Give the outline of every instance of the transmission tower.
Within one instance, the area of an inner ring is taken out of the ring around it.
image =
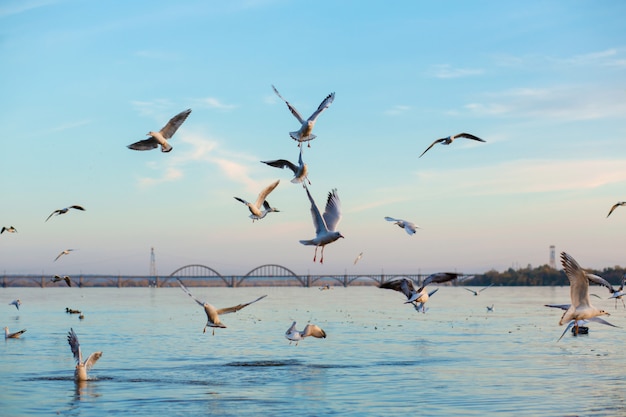
[[[555,249],[555,247],[554,245],[550,245],[550,258],[549,265],[551,268],[556,269]]]
[[[156,263],[154,249],[155,248],[151,247],[150,262],[150,269],[149,276],[156,277],[157,275]]]

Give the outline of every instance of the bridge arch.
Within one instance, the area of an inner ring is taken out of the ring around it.
[[[228,279],[212,268],[199,264],[191,264],[178,268],[167,277],[156,284],[160,287],[165,285],[172,278],[179,278],[189,280],[201,281],[206,280],[219,281],[223,281],[227,286],[231,286],[232,284]]]
[[[259,279],[277,281],[275,280],[284,281],[290,281],[294,279],[298,281],[299,284],[306,287],[307,285],[307,280],[300,277],[295,272],[283,266],[275,264],[266,264],[255,268],[239,279],[238,281],[234,282],[234,286],[238,286],[244,281],[248,279]]]

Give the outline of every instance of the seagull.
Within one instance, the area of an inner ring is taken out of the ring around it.
[[[626,279],[626,274],[623,275],[622,280],[620,287],[617,290],[613,290],[612,294],[610,298],[614,298],[615,300],[615,308],[617,308],[617,299],[621,300],[624,306],[624,308],[626,308],[626,304],[624,303],[623,296],[626,295],[624,291],[624,287]]]
[[[356,257],[354,261],[354,265],[356,265],[359,260],[363,257],[363,252],[360,252],[358,256]]]
[[[620,286],[616,291],[611,284],[603,278],[596,275],[585,272],[590,282],[603,286],[607,288],[611,294],[610,299],[615,299],[615,306],[617,309],[617,300],[620,299],[626,308],[626,304],[624,304],[623,296],[626,295],[624,291],[624,282],[626,279],[626,274],[623,276],[622,281]],[[595,296],[599,298],[601,298],[594,294],[590,294]]]
[[[431,283],[443,283],[454,279],[462,274],[456,273],[436,273],[428,276],[423,282],[421,287],[416,292],[412,281],[406,278],[385,282],[378,287],[385,289],[390,289],[401,292],[406,296],[407,300],[405,303],[412,303],[416,309],[425,313],[424,305],[428,300],[438,289],[433,290],[429,293],[425,291],[425,287]]]
[[[303,340],[305,337],[312,336],[318,338],[326,338],[326,334],[324,330],[314,324],[307,324],[303,330],[304,331],[298,331],[296,328],[296,322],[295,320],[287,331],[286,330],[285,337],[290,341],[289,344],[294,341],[297,347],[299,341]]]
[[[487,142],[480,138],[468,133],[458,133],[460,134],[453,135],[435,140],[420,156],[420,158],[437,143],[441,143],[443,145],[450,145],[455,139],[460,138],[465,138],[474,140],[482,142]]]
[[[282,97],[276,88],[272,85],[273,90],[278,96],[281,99],[286,103],[288,108],[296,119],[301,123],[300,130],[288,133],[292,139],[298,142],[298,146],[300,146],[302,142],[310,141],[316,138],[316,135],[312,134],[312,131],[319,115],[327,108],[328,108],[333,101],[335,96],[334,92],[328,95],[321,103],[316,110],[308,119],[304,120],[298,111],[286,100]],[[310,147],[310,142],[307,146]]]
[[[161,152],[169,152],[172,150],[172,146],[166,141],[171,138],[187,118],[191,112],[191,108],[184,111],[171,118],[165,126],[158,132],[151,131],[147,134],[150,138],[138,141],[132,144],[127,146],[130,149],[142,151],[155,149],[161,144]]]
[[[330,284],[326,284],[321,287],[319,287],[320,292],[321,291],[328,290],[330,290],[334,288],[329,285]]]
[[[266,297],[267,295],[262,296],[253,301],[243,304],[236,305],[236,306],[217,309],[212,305],[206,302],[201,301],[193,296],[190,292],[184,285],[180,279],[176,278],[182,290],[186,293],[200,305],[204,308],[208,320],[202,332],[205,333],[207,327],[213,327],[213,336],[216,327],[223,328],[227,328],[220,320],[219,315],[236,312],[247,306],[256,302]]]
[[[420,226],[417,226],[413,223],[409,221],[394,218],[390,217],[385,217],[385,220],[392,222],[405,230],[409,235],[413,235],[419,227]]]
[[[19,305],[20,307],[21,303],[20,299],[16,299],[9,303],[9,305],[15,305],[16,309],[19,310]]]
[[[575,322],[578,327],[578,332],[574,326],[572,329],[572,334],[575,336],[580,333],[581,334],[588,334],[588,327],[584,326],[589,322],[586,320],[579,320]],[[544,306],[552,308],[557,308],[563,310],[563,311],[567,311],[571,305],[572,304],[544,304]]]
[[[477,291],[471,289],[466,287],[462,287],[468,291],[472,292],[475,295],[473,296],[478,296],[481,292],[494,285],[493,283],[489,285],[488,286],[481,289]]]
[[[0,229],[0,234],[4,233],[5,231],[11,233],[17,233],[17,229],[12,226],[8,227],[2,227],[1,231]]]
[[[89,379],[87,375],[87,371],[99,360],[102,355],[102,352],[95,352],[89,355],[87,359],[83,363],[82,355],[79,342],[77,336],[73,330],[73,327],[68,334],[67,339],[74,357],[77,363],[75,371],[74,377],[76,381],[85,381]]]
[[[74,249],[66,249],[59,253],[59,254],[55,259],[54,261],[58,260],[61,256],[66,255],[67,255],[72,251],[74,251]]]
[[[238,197],[233,197],[237,200],[241,202],[246,205],[251,213],[250,217],[253,221],[261,219],[265,217],[268,213],[273,212],[279,212],[279,210],[270,206],[270,205],[266,200],[267,196],[276,188],[280,181],[278,180],[268,186],[260,192],[255,203],[251,203],[243,199]],[[262,205],[264,209],[261,210]]]
[[[582,320],[593,321],[616,327],[597,316],[610,315],[608,312],[598,309],[591,305],[588,292],[589,284],[589,277],[591,274],[586,273],[579,265],[575,259],[565,252],[561,252],[561,259],[565,272],[570,282],[570,290],[571,304],[568,309],[564,312],[559,322],[559,326],[569,322],[559,341],[567,331],[573,326],[577,335],[579,325],[577,321]]]
[[[622,202],[618,202],[612,206],[607,216],[607,219],[611,214],[617,207],[626,205],[626,201],[620,201]]]
[[[494,310],[494,306],[493,304],[490,306],[486,306],[487,312],[493,312]]]
[[[68,276],[61,277],[58,275],[54,275],[54,276],[51,280],[51,282],[55,283],[61,281],[65,281],[68,287],[70,287],[72,286],[70,277]]]
[[[82,211],[86,211],[85,210],[82,206],[78,205],[74,205],[60,209],[55,210],[50,214],[46,220],[46,222],[54,215],[61,215],[67,213],[70,209],[74,209]]]
[[[25,329],[12,333],[9,332],[9,328],[8,327],[4,327],[5,333],[5,339],[10,339],[8,338],[15,339],[19,338],[22,334],[26,332],[26,329]]]
[[[307,176],[308,172],[307,164],[304,163],[302,159],[302,147],[300,150],[298,165],[296,165],[291,162],[287,160],[281,159],[269,161],[261,161],[261,162],[273,167],[279,168],[283,168],[288,167],[294,174],[294,178],[290,181],[293,183],[303,183],[303,187],[305,179],[310,185],[311,183]]]
[[[315,238],[308,240],[300,240],[299,242],[304,245],[315,245],[315,252],[313,262],[316,262],[317,251],[320,246],[322,246],[320,263],[323,263],[324,255],[324,249],[326,245],[344,237],[336,228],[342,216],[339,197],[335,188],[328,195],[325,211],[322,216],[307,187],[305,187],[306,192],[311,203],[311,212],[316,234]]]

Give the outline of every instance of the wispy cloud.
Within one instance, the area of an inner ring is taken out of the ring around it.
[[[215,109],[226,110],[232,110],[238,106],[231,104],[226,104],[216,98],[212,97],[203,98],[195,99],[193,101],[196,105]]]
[[[183,176],[183,172],[180,170],[170,166],[165,168],[165,173],[161,177],[155,178],[148,177],[140,178],[138,182],[140,187],[154,186],[162,183],[175,181],[181,179]]]
[[[0,7],[0,18],[18,14],[26,12],[41,7],[47,6],[59,2],[56,0],[36,0],[32,1],[24,0],[17,0],[15,1],[5,1]]]
[[[155,100],[145,101],[136,100],[131,102],[132,106],[138,111],[141,116],[146,116],[153,117],[156,115],[160,115],[170,113],[173,107],[173,103],[168,99],[153,99]],[[168,119],[163,121],[164,125],[169,119]],[[177,113],[173,113],[172,116],[175,114]]]
[[[436,65],[431,68],[430,73],[434,77],[443,79],[456,78],[461,78],[465,77],[482,75],[485,71],[481,69],[469,68],[455,68],[448,64],[443,64],[441,65]]]
[[[405,105],[396,105],[389,109],[384,111],[384,114],[394,116],[398,115],[403,114],[410,110],[410,107]]]

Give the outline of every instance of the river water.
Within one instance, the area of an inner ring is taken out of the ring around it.
[[[447,415],[609,416],[626,415],[624,364],[626,357],[626,310],[597,288],[603,299],[592,298],[593,304],[612,313],[606,319],[621,329],[592,323],[588,335],[567,335],[557,342],[564,328],[557,325],[562,311],[543,307],[543,303],[569,303],[569,287],[492,287],[476,296],[460,287],[442,287],[428,302],[429,309],[425,315],[404,304],[403,294],[374,287],[336,287],[330,290],[288,287],[190,288],[195,296],[220,308],[250,301],[266,293],[266,298],[238,312],[221,316],[226,328],[201,332],[207,319],[202,308],[178,288],[7,288],[0,289],[1,324],[13,330],[28,329],[20,339],[5,340],[0,349],[0,415],[5,416],[95,416],[108,415],[163,416],[328,415]],[[89,374],[92,380],[77,385],[73,380],[74,361],[66,338],[71,327],[76,331],[85,357],[98,349],[104,353]],[[284,333],[294,319],[301,330],[308,321],[320,325],[329,336],[325,339],[306,338],[296,346],[285,339]],[[68,307],[83,311],[83,320],[64,311]],[[9,302],[17,297],[23,302],[18,312]],[[494,304],[494,312],[487,312],[486,306]]]

